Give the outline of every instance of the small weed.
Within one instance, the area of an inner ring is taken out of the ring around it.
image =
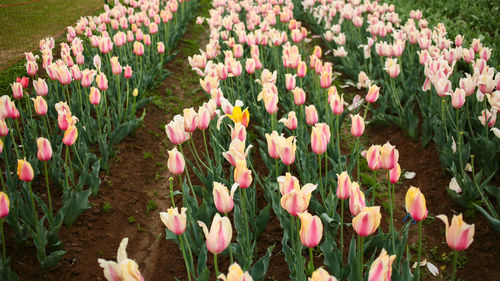
[[[102,207],[102,211],[105,213],[110,213],[112,208],[111,204],[109,203],[111,202],[104,202],[103,206]]]
[[[162,237],[163,233],[159,233],[156,237],[156,240],[160,240]]]
[[[140,223],[137,223],[137,228],[139,232],[144,232],[147,230],[145,228],[140,225]]]
[[[157,209],[158,208],[158,204],[153,200],[149,200],[146,207],[147,207],[147,212],[153,211]]]
[[[103,251],[99,251],[98,254],[101,256],[104,254]]]
[[[143,154],[143,158],[144,160],[151,159],[153,158],[153,154],[150,152],[144,152]]]
[[[129,216],[127,219],[128,223],[131,224],[135,223],[136,221],[136,220],[133,216]]]
[[[153,190],[151,191],[154,196],[157,197],[159,196],[159,192],[155,190]]]

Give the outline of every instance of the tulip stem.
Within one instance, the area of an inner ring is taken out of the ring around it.
[[[388,187],[389,201],[390,221],[390,230],[391,238],[393,253],[396,253],[395,240],[394,235],[394,231],[393,216],[394,200],[392,190],[392,185],[390,181],[389,182]],[[390,178],[389,171],[387,171],[388,178]]]
[[[200,164],[201,162],[208,170],[208,167],[202,161],[198,154],[197,150],[196,150],[192,136],[191,134],[190,141],[189,143],[192,144],[189,146],[192,152],[195,157],[195,161],[199,170],[201,171],[202,170]]]
[[[309,248],[309,254],[310,258],[308,266],[308,272],[312,273],[314,271],[314,267],[313,252],[313,248]]]
[[[303,261],[301,260],[305,257],[302,256],[302,245],[300,237],[300,220],[297,216],[296,218],[296,222],[297,222],[296,228],[297,232],[297,238],[296,242],[297,250],[297,258],[299,259],[298,262],[300,270],[297,273],[297,280],[300,281],[305,281],[306,279],[304,275]]]
[[[173,208],[175,205],[174,197],[173,192],[174,192],[173,189],[173,179],[171,176],[169,179],[169,188],[171,203],[172,203],[171,207]],[[181,183],[181,177],[179,174],[179,179]]]
[[[17,148],[17,144],[15,140],[14,135],[12,132],[11,135],[10,133],[12,139],[13,145],[17,158],[18,159],[20,158],[19,153]],[[8,127],[12,128],[12,123],[9,118],[8,121],[10,126]]]
[[[341,199],[341,203],[340,226],[340,250],[341,264],[340,268],[341,272],[341,278],[339,279],[342,279],[343,258],[344,246],[343,227],[344,205],[344,199]]]
[[[49,218],[52,218],[53,213],[52,204],[50,188],[49,183],[48,170],[47,166],[47,161],[44,161],[45,178],[46,182],[47,196],[48,197],[49,211],[50,214]]]
[[[336,137],[338,153],[338,162],[340,168],[342,165],[341,157],[340,142],[340,138],[339,123],[340,115],[337,115],[336,118]]]
[[[25,150],[25,148],[23,140],[20,129],[19,124],[18,118],[17,120],[16,118],[15,123],[19,137],[21,144],[21,148],[24,155],[26,155]]]
[[[450,280],[452,281],[456,280],[455,279],[457,268],[457,264],[458,252],[457,250],[453,250],[453,254],[452,267],[452,274]]]
[[[35,220],[38,221],[37,210],[36,212],[36,207],[35,203],[32,189],[31,185],[31,181],[29,182],[28,183],[30,195],[31,200],[33,209],[34,217]]]
[[[187,165],[185,168],[188,180],[189,186],[193,195],[194,200],[195,198],[196,204],[198,204],[197,201],[195,192],[191,182],[188,170],[188,169]],[[183,155],[185,155],[183,151],[182,146],[183,145],[179,144],[179,149]]]
[[[217,258],[217,254],[214,254],[214,262],[215,272],[216,278],[217,278],[219,274],[218,267]]]
[[[195,268],[193,262],[193,257],[190,245],[188,244],[190,243],[186,243],[185,247],[187,248],[187,253],[189,258],[190,270],[192,275],[195,276],[196,276],[195,272]],[[183,236],[184,236],[185,241],[188,241],[184,233],[180,235]]]
[[[211,171],[212,169],[212,164],[210,156],[207,145],[205,130],[202,130],[202,133],[205,147],[206,157],[207,157],[210,168],[209,170]]]
[[[364,280],[363,275],[363,256],[364,252],[363,247],[364,238],[363,236],[359,236],[359,258],[358,262],[359,266],[359,280],[362,281]]]
[[[279,163],[277,157],[275,160],[276,174],[276,180],[279,176]]]
[[[248,251],[250,248],[250,243],[251,243],[249,234],[248,221],[247,213],[246,208],[246,189],[244,189],[241,192],[242,188],[239,188],[241,201],[242,206],[242,210],[244,218],[245,230],[245,238],[246,242],[245,243]],[[251,262],[253,253],[247,253],[250,255],[246,257],[248,258]],[[245,264],[245,269],[247,269],[247,264]]]
[[[415,280],[420,280],[420,265],[421,259],[422,241],[422,221],[421,219],[418,223],[419,233],[418,249],[417,256],[417,266],[415,276]]]
[[[182,235],[179,235],[179,239],[181,247],[181,249],[185,263],[187,273],[189,281],[191,281],[191,274],[188,261],[187,258]]]
[[[2,217],[0,220],[0,230],[2,245],[2,256],[4,265],[5,265],[6,259],[6,248],[5,241],[4,230],[3,223],[4,225],[4,220]]]
[[[321,161],[322,155],[320,154],[316,157],[318,157],[318,163],[319,175],[320,193],[322,201],[326,208],[325,192],[324,187],[323,189],[322,178],[322,170]]]
[[[357,182],[359,183],[361,171],[360,172],[359,157],[359,137],[356,137],[355,144],[354,152],[356,155],[356,170]]]

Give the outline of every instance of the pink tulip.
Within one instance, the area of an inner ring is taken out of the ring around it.
[[[256,66],[255,59],[251,58],[247,58],[245,66],[245,69],[248,74],[252,74],[255,73]]]
[[[265,135],[267,142],[268,152],[271,158],[276,159],[280,159],[279,152],[280,138],[282,137],[275,131],[273,131],[271,135],[270,135],[266,133]]]
[[[372,170],[376,170],[380,169],[382,165],[381,161],[381,157],[380,153],[381,147],[380,145],[372,145],[368,150],[366,153],[366,159],[368,163],[368,167]]]
[[[65,145],[70,146],[74,144],[78,136],[78,131],[75,125],[70,125],[66,130],[64,134],[63,139],[62,141]]]
[[[282,196],[292,191],[293,190],[300,190],[299,182],[297,178],[289,173],[286,173],[285,176],[281,176],[277,178],[277,180],[279,187],[280,192]]]
[[[37,65],[36,61],[28,61],[26,65],[26,69],[29,76],[35,76],[38,70],[38,63]]]
[[[320,86],[325,89],[330,87],[332,79],[332,75],[331,72],[321,72],[320,81]]]
[[[359,214],[364,207],[366,206],[364,193],[361,191],[359,186],[357,182],[353,182],[351,183],[351,187],[349,190],[349,206],[351,214],[351,215],[355,216]]]
[[[239,187],[244,189],[249,187],[251,185],[252,181],[252,177],[251,170],[248,169],[245,160],[238,160],[240,159],[236,160],[236,166],[234,170],[233,179],[234,177],[234,182],[238,184]]]
[[[405,207],[407,211],[415,221],[421,221],[425,219],[428,215],[428,211],[426,207],[426,201],[424,196],[421,192],[419,188],[411,186],[408,190],[405,197]]]
[[[47,103],[43,97],[42,96],[38,96],[35,98],[31,98],[34,103],[35,112],[39,115],[42,116],[46,114],[47,113],[48,107]]]
[[[286,165],[290,165],[295,161],[296,143],[296,138],[293,136],[291,136],[287,138],[281,137],[278,145],[279,149],[279,155],[282,162]]]
[[[306,123],[311,126],[315,125],[318,121],[318,114],[316,109],[314,105],[310,105],[305,107]]]
[[[199,106],[197,117],[197,127],[201,130],[205,130],[208,128],[210,121],[210,113],[206,106],[201,106],[200,108]]]
[[[161,220],[168,230],[177,235],[179,235],[183,234],[186,229],[187,217],[186,213],[187,209],[188,208],[181,208],[179,214],[178,207],[174,208],[170,207],[167,211],[168,212],[160,212],[160,216]]]
[[[369,103],[375,103],[379,96],[379,94],[380,87],[376,86],[378,85],[373,84],[374,85],[370,86],[369,90],[365,98],[365,100]]]
[[[231,241],[232,235],[232,229],[230,221],[227,217],[222,217],[217,213],[214,217],[211,226],[210,233],[205,223],[198,221],[198,225],[202,228],[206,238],[206,244],[208,251],[214,254],[218,254],[225,250],[229,245]]]
[[[233,197],[234,199],[234,194],[238,186],[237,184],[234,184],[231,189],[231,191],[228,190],[226,186],[220,183],[214,181],[213,186],[213,196],[214,204],[219,212],[225,214],[229,213],[233,210],[234,204]]]
[[[0,219],[3,219],[8,216],[9,212],[10,202],[8,195],[5,193],[0,191]]]
[[[143,44],[137,41],[135,41],[133,45],[133,53],[138,56],[142,56],[144,53],[144,48]]]
[[[70,68],[71,74],[74,80],[79,81],[82,79],[82,73],[78,65],[74,65]]]
[[[283,195],[280,201],[280,205],[290,214],[297,217],[299,213],[306,211],[309,204],[312,192],[318,187],[312,184],[306,184],[300,189],[294,189],[287,193]]]
[[[289,112],[287,118],[283,118],[278,121],[284,124],[289,130],[294,130],[296,129],[298,125],[298,121],[296,115],[294,111],[290,111],[292,112]]]
[[[454,215],[450,226],[447,216],[441,215],[435,216],[443,221],[446,227],[445,231],[446,241],[449,247],[453,249],[458,251],[462,251],[468,248],[473,241],[473,237],[475,232],[475,225],[473,224],[471,225],[464,222],[462,218],[462,214],[457,215],[459,216]]]
[[[122,70],[122,66],[120,64],[118,60],[118,57],[114,56],[110,58],[110,60],[112,72],[114,75],[118,75],[121,74]]]
[[[342,114],[344,110],[343,105],[344,107],[344,101],[343,96],[339,96],[339,94],[338,93],[331,95],[330,106],[330,107],[332,111],[335,115],[340,115]]]
[[[27,87],[29,83],[29,78],[24,76],[21,78],[17,77],[16,80],[16,82],[19,82],[22,86],[23,89],[27,88]]]
[[[67,85],[71,83],[72,79],[71,73],[66,65],[62,65],[57,68],[57,78],[60,83],[64,85]]]
[[[198,123],[197,116],[198,116],[196,112],[193,108],[189,108],[188,110],[187,108],[183,110],[184,121],[184,125],[185,131],[189,133],[193,133],[197,128]]]
[[[380,206],[376,206],[374,207],[364,207],[358,215],[352,219],[352,224],[353,228],[359,236],[365,237],[374,233],[379,226],[381,221]]]
[[[395,255],[388,256],[386,249],[382,249],[381,253],[374,261],[371,265],[369,273],[368,281],[390,281],[392,274],[392,264],[397,256]]]
[[[168,151],[169,159],[168,157],[167,165],[170,172],[175,175],[179,175],[183,173],[185,166],[185,161],[183,156],[179,151],[178,152],[176,147],[172,148],[174,149]]]
[[[301,243],[306,247],[312,248],[317,246],[321,240],[323,233],[323,225],[320,218],[317,215],[313,216],[306,211],[298,214],[300,219],[301,223],[300,235]]]
[[[157,43],[157,51],[159,54],[163,54],[165,51],[165,47],[164,43],[160,41],[160,42]]]
[[[94,70],[84,69],[82,72],[82,78],[80,82],[82,86],[86,88],[91,86],[91,85],[94,80],[95,74],[96,76],[96,71]]]
[[[465,90],[461,89],[462,88],[458,88],[452,93],[451,98],[452,96],[452,107],[457,109],[461,108],[464,104],[466,95]]]
[[[362,136],[364,131],[365,127],[364,119],[358,114],[354,115],[351,115],[351,132],[352,136],[357,137],[358,137]]]
[[[13,97],[16,99],[21,99],[23,96],[23,88],[20,82],[16,82],[11,85],[11,86]]]
[[[316,126],[323,123],[318,123],[312,128],[311,137],[311,147],[314,153],[318,155],[322,154],[326,151],[328,142],[327,141],[327,136],[323,133],[322,126]]]
[[[380,151],[381,167],[386,170],[390,170],[393,169],[396,165],[398,161],[399,157],[399,151],[392,145],[388,142],[381,147]]]
[[[89,98],[90,103],[94,105],[98,105],[99,104],[101,99],[101,95],[99,89],[95,88],[96,87],[91,87],[90,91]]]
[[[398,162],[395,167],[393,169],[389,170],[389,173],[388,178],[390,182],[394,184],[398,182],[401,174],[401,168]]]
[[[104,91],[108,89],[108,82],[107,78],[105,74],[101,72],[102,73],[97,74],[96,79],[95,77],[97,84],[98,88],[102,91]]]
[[[297,72],[297,76],[303,78],[301,77],[305,77],[307,73],[307,66],[305,62],[301,61],[298,63]]]
[[[32,181],[34,177],[34,172],[30,162],[26,161],[25,157],[24,159],[18,159],[17,172],[17,174],[19,178],[19,180],[23,181],[28,182]]]
[[[306,95],[303,89],[297,87],[293,89],[292,92],[294,96],[294,103],[297,105],[303,105],[305,101]]]
[[[128,243],[128,238],[124,238],[121,242],[117,254],[117,261],[109,261],[102,259],[98,259],[99,266],[104,269],[104,275],[107,281],[121,281],[125,280],[144,281],[144,279],[141,274],[138,267],[137,263],[131,259],[127,258],[126,248]]]
[[[131,67],[128,65],[127,64],[124,68],[124,76],[126,79],[130,79],[132,75],[133,72]]]
[[[40,78],[37,79],[39,80],[33,80],[33,86],[35,89],[35,90],[39,96],[46,96],[48,92],[48,88],[47,84],[44,79]]]
[[[177,145],[181,144],[186,141],[189,140],[190,136],[185,130],[184,125],[184,118],[180,115],[176,115],[172,121],[165,126],[165,129],[167,136],[171,142],[175,145]]]
[[[3,137],[7,135],[8,135],[9,129],[4,119],[0,119],[0,136]]]
[[[390,58],[386,60],[386,61],[384,70],[388,73],[391,78],[395,78],[399,75],[400,71],[400,66],[397,62],[397,59],[392,59]]]
[[[52,155],[52,148],[49,140],[45,138],[41,137],[37,139],[37,148],[38,148],[37,152],[37,156],[40,161],[47,161],[51,159]]]
[[[246,128],[240,123],[242,122],[237,122],[239,123],[235,123],[234,127],[235,128],[231,127],[231,140],[238,139],[243,142],[244,141],[246,140],[247,135]]]
[[[288,72],[285,76],[286,88],[289,92],[290,91],[295,88],[296,81],[295,76],[296,75],[288,74]]]
[[[345,171],[338,175],[337,173],[337,189],[336,194],[339,199],[344,200],[349,198],[350,197],[350,193],[351,185],[352,185],[351,180],[347,172]]]

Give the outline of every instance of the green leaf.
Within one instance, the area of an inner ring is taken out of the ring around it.
[[[138,129],[142,124],[144,118],[146,114],[146,110],[144,110],[140,118],[128,121],[122,124],[115,129],[113,131],[109,139],[108,145],[110,148],[115,145],[122,141],[123,139],[131,133]]]
[[[264,280],[264,278],[268,270],[269,262],[272,255],[273,250],[275,246],[276,245],[273,245],[267,248],[267,250],[266,255],[260,258],[249,271],[249,272],[252,277],[254,281],[260,281]]]
[[[358,262],[356,252],[356,239],[354,235],[353,234],[351,241],[348,256],[348,263],[350,267],[350,272],[348,280],[357,280],[359,279],[358,274],[358,269],[357,271],[358,266]]]
[[[262,209],[256,219],[256,225],[255,236],[256,238],[260,237],[260,236],[266,228],[267,225],[270,219],[270,211],[271,209],[269,203],[267,206]]]
[[[473,202],[474,207],[482,213],[490,223],[492,228],[498,233],[500,233],[500,220],[496,219],[490,215],[487,211],[480,206],[474,203]]]
[[[207,249],[206,244],[204,244],[200,251],[198,258],[198,263],[197,272],[199,276],[200,277],[196,280],[201,280],[199,279],[203,274],[204,276],[205,271],[207,271],[209,272],[206,265],[207,258],[207,254],[208,250]],[[206,280],[208,280],[208,275],[207,278]],[[204,280],[206,279],[201,279]]]
[[[68,190],[64,192],[63,197],[63,202],[66,202],[63,206],[65,216],[64,218],[64,222],[67,227],[71,227],[71,226],[80,214],[86,210],[91,208],[91,206],[88,199],[91,193],[90,189],[78,192],[73,190]]]
[[[66,251],[60,250],[62,251],[57,251],[53,252],[48,256],[46,257],[45,261],[42,262],[42,268],[47,269],[51,268],[57,265],[57,264],[62,258],[65,255]]]

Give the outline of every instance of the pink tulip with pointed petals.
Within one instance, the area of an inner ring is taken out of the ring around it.
[[[207,250],[214,254],[218,254],[225,250],[231,242],[232,234],[232,227],[230,221],[227,217],[221,217],[217,212],[214,217],[209,231],[205,223],[198,221],[198,225],[202,228],[205,235],[206,241]]]
[[[454,215],[450,226],[447,216],[441,215],[435,216],[443,221],[446,227],[445,235],[448,246],[453,249],[458,251],[462,251],[468,248],[473,241],[473,237],[475,232],[475,228],[474,224],[471,225],[464,222],[462,218],[462,214]]]

